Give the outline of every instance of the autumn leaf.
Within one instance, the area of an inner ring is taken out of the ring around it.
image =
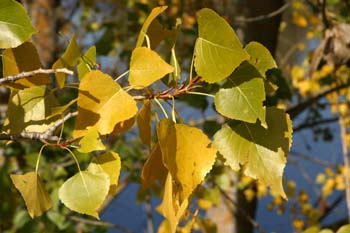
[[[86,52],[84,55],[79,58],[79,63],[77,67],[79,81],[80,80],[84,77],[84,75],[87,73],[91,71],[93,67],[96,63],[96,48],[95,46],[91,46]]]
[[[98,150],[104,150],[106,149],[102,142],[101,141],[98,133],[96,129],[91,127],[89,128],[88,129],[87,133],[79,142],[80,146],[78,149],[79,152],[83,153],[87,153]]]
[[[13,183],[20,193],[25,201],[29,214],[32,218],[40,216],[45,212],[52,207],[52,202],[41,180],[39,175],[35,172],[29,172],[23,175],[15,174],[11,174],[10,176]]]
[[[143,105],[140,111],[138,116],[137,121],[139,132],[140,138],[143,143],[149,146],[150,146],[151,138],[151,104],[149,100],[146,100]]]

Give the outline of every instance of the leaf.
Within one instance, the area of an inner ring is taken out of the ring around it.
[[[129,82],[131,86],[135,89],[140,89],[144,88],[148,86],[154,82],[160,79],[165,75],[171,72],[173,72],[174,68],[163,60],[157,53],[145,47],[139,47],[134,50],[131,57],[129,78]]]
[[[0,5],[0,48],[12,48],[18,46],[29,39],[36,31],[32,25],[28,16],[27,15],[23,6],[17,2],[13,0],[1,0]]]
[[[215,161],[217,150],[211,144],[211,142],[207,136],[199,129],[182,124],[176,124],[167,119],[162,119],[158,125],[157,132],[163,158],[163,163],[172,175],[175,181],[181,185],[182,191],[183,199],[187,199],[198,185],[204,180],[205,176],[211,169]]]
[[[3,131],[13,134],[18,134],[24,131],[29,132],[36,132],[38,133],[45,132],[50,126],[57,118],[53,117],[54,118],[47,119],[47,117],[51,115],[51,108],[57,106],[57,101],[51,92],[46,91],[46,86],[35,86],[17,91],[12,91],[9,99],[7,116],[5,120],[4,125]]]
[[[344,225],[338,229],[336,233],[345,233],[350,232],[350,224],[345,224],[347,225]]]
[[[291,145],[292,137],[292,123],[289,117],[283,110],[272,107],[267,109],[267,114],[266,118],[268,129],[263,128],[259,123],[253,124],[249,124],[244,122],[234,121],[231,126],[225,125],[214,136],[214,142],[220,152],[226,160],[226,163],[235,171],[239,170],[241,164],[244,166],[244,174],[255,179],[259,179],[263,184],[271,186],[271,190],[286,198],[282,184],[282,178],[283,172],[286,162],[286,157]]]
[[[77,67],[78,77],[80,81],[84,76],[86,73],[90,72],[96,63],[96,48],[95,46],[91,46],[83,56],[79,59],[79,63]]]
[[[78,99],[76,99],[78,98],[72,99],[72,100],[66,104],[62,106],[54,107],[51,108],[51,115],[50,115],[46,118],[48,119],[55,116],[61,115],[72,105],[77,102]]]
[[[167,6],[162,6],[152,9],[152,10],[148,17],[146,19],[142,27],[137,40],[136,47],[140,47],[142,46],[149,27],[153,20],[160,14],[167,9]]]
[[[151,105],[149,100],[146,100],[139,113],[137,120],[138,127],[141,141],[145,144],[149,146],[150,146],[151,138]]]
[[[26,42],[15,48],[11,48],[7,49],[3,52],[2,58],[3,62],[3,77],[18,74],[22,72],[36,70],[42,67],[37,51],[33,44],[30,42]],[[48,75],[42,74],[38,74],[31,77],[20,79],[13,82],[9,82],[5,85],[14,89],[22,89],[34,86],[49,84],[51,82]]]
[[[127,93],[108,75],[97,70],[87,73],[81,81],[79,88],[78,103],[78,117],[77,115],[75,130],[73,133],[74,138],[80,137],[85,135],[87,131],[86,129],[88,126],[95,127],[100,134],[101,135],[105,135],[112,132],[117,123],[119,123],[129,119],[135,115],[138,109],[132,96]]]
[[[266,128],[265,113],[265,108],[263,104],[265,100],[265,95],[264,82],[254,67],[247,63],[244,63],[244,65],[237,69],[228,80],[227,83],[229,88],[222,88],[216,93],[214,101],[216,110],[221,114],[232,119],[246,121],[244,122],[255,123],[258,118],[262,125]]]
[[[80,153],[88,153],[94,151],[100,150],[104,150],[106,149],[102,142],[101,141],[98,133],[96,129],[94,128],[88,128],[87,134],[79,141],[80,147],[78,150]]]
[[[29,172],[23,175],[11,174],[10,176],[13,183],[20,193],[25,201],[27,209],[29,214],[32,218],[40,216],[46,211],[52,207],[52,202],[47,192],[44,187],[39,175],[35,172]]]
[[[249,57],[245,50],[243,49],[241,44],[235,33],[228,23],[225,20],[212,10],[206,8],[199,11],[198,25],[199,35],[195,45],[195,57],[194,64],[198,75],[203,77],[204,80],[210,83],[221,81],[230,75],[239,65],[243,61],[248,59]]]
[[[68,46],[68,47],[62,56],[53,64],[52,68],[54,69],[65,68],[69,69],[73,69],[76,64],[81,56],[79,48],[76,42],[76,38],[75,34],[74,34]],[[68,75],[63,73],[57,73],[55,74],[57,82],[60,88],[63,88],[65,84],[66,79]]]
[[[116,125],[112,133],[110,134],[113,135],[119,133],[121,133],[127,131],[132,128],[135,122],[135,117],[133,117],[131,118],[126,120],[116,124]]]
[[[97,173],[95,174],[88,171],[80,171],[72,177],[62,184],[59,190],[59,197],[65,206],[72,210],[83,214],[87,214],[96,217],[98,220],[99,218],[97,210],[103,203],[108,193],[110,182],[109,178],[107,174],[103,172]]]
[[[245,48],[245,49],[248,53],[250,56],[249,62],[259,70],[260,74],[264,77],[267,70],[277,67],[276,63],[274,59],[268,49],[261,44],[257,42],[250,42]]]
[[[121,168],[121,162],[120,158],[118,154],[114,152],[107,152],[105,153],[94,158],[94,159],[89,165],[87,169],[90,172],[94,174],[101,173],[101,172],[105,173],[109,176],[110,184],[110,194],[115,195],[116,193],[116,188],[118,184],[119,177]]]
[[[152,150],[143,167],[141,177],[143,188],[147,188],[150,186],[157,180],[161,183],[160,184],[164,185],[167,175],[168,171],[167,170],[164,166],[163,164],[162,155],[159,143],[157,143]]]

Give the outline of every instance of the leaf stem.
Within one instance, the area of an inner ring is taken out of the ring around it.
[[[167,113],[166,112],[164,108],[161,104],[157,98],[154,98],[155,101],[158,105],[162,111],[166,118],[169,118]]]
[[[171,110],[172,118],[173,122],[176,123],[175,108],[175,99],[172,95],[171,99],[172,97],[172,112]]]
[[[205,96],[213,98],[215,98],[215,95],[205,93],[199,92],[194,92],[190,91],[185,93],[190,94]]]
[[[79,171],[80,173],[81,171],[81,169],[78,161],[76,157],[72,151],[67,147],[63,147],[63,149],[67,150],[73,158],[75,160],[77,167]]]
[[[189,82],[192,83],[192,75],[193,71],[194,61],[195,52],[193,52],[191,63],[190,70],[190,77],[188,78],[190,78]],[[197,38],[195,45],[196,47],[197,41],[198,39]]]
[[[148,50],[149,49],[151,49],[150,40],[147,34],[145,34],[145,37]]]
[[[128,70],[126,71],[120,75],[116,78],[113,80],[116,82],[120,81],[119,80],[130,72],[130,70]]]
[[[35,172],[38,173],[39,165],[41,156],[43,149],[48,145],[44,144],[40,149],[39,154],[37,159],[36,164]]]

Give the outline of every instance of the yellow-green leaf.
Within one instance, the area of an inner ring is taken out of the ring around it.
[[[77,102],[78,99],[76,99],[78,98],[72,99],[72,100],[66,104],[62,106],[54,107],[51,108],[51,113],[47,118],[47,119],[55,116],[61,115],[72,105]]]
[[[19,46],[22,43],[28,40],[36,31],[32,25],[29,18],[26,13],[24,7],[19,3],[14,0],[1,0],[0,3],[0,48],[11,48]]]
[[[30,42],[26,42],[15,48],[10,49],[6,49],[3,53],[2,57],[3,65],[3,77],[18,74],[22,72],[36,70],[42,67],[37,51],[33,44]],[[6,86],[15,89],[22,89],[34,86],[49,84],[50,82],[48,75],[42,74],[38,74],[27,78],[20,79],[14,82],[6,83]]]
[[[90,164],[87,169],[90,172],[95,174],[98,173],[102,172],[106,173],[109,177],[110,183],[110,194],[114,195],[117,187],[120,173],[121,166],[121,162],[120,158],[118,154],[114,152],[107,152],[105,153],[94,158],[94,159]]]
[[[267,109],[267,114],[266,118],[268,129],[262,127],[259,123],[253,124],[238,121],[234,121],[229,125],[224,125],[214,136],[214,141],[219,151],[226,160],[226,163],[234,170],[240,170],[240,165],[244,166],[244,174],[255,179],[259,179],[263,184],[271,186],[271,190],[286,198],[282,184],[283,171],[286,163],[286,157],[290,149],[292,138],[292,123],[289,117],[283,110],[272,107]]]
[[[104,150],[106,149],[102,142],[101,141],[98,133],[96,129],[94,128],[89,128],[86,135],[79,141],[80,146],[78,149],[79,152],[83,153],[87,153],[98,150]]]
[[[336,233],[345,233],[350,232],[350,224],[345,224],[347,225],[344,225],[338,229]]]
[[[95,46],[91,46],[87,51],[79,60],[79,64],[77,67],[78,74],[78,78],[81,79],[83,78],[85,74],[92,70],[92,69],[96,64],[96,48]]]
[[[248,59],[249,57],[247,53],[243,48],[238,38],[233,30],[225,20],[212,10],[204,8],[197,13],[199,14],[198,23],[199,37],[196,42],[195,47],[195,59],[194,64],[198,75],[202,76],[204,80],[210,83],[221,81],[227,77],[239,66],[241,62]]]
[[[173,72],[174,68],[163,60],[157,53],[145,47],[137,47],[133,52],[131,57],[129,78],[129,82],[131,86],[135,89],[140,89],[144,88],[148,86],[154,82],[160,79],[168,73]]]
[[[199,129],[182,124],[176,124],[167,119],[163,119],[159,123],[157,130],[158,137],[163,157],[163,162],[173,177],[173,179],[181,185],[183,198],[186,199],[190,196],[193,191],[204,179],[207,173],[211,170],[216,158],[217,149],[213,147],[208,137]]]
[[[110,184],[109,176],[105,172],[95,173],[95,174],[88,171],[81,171],[76,174],[70,178],[60,187],[59,192],[59,197],[65,206],[72,210],[83,214],[87,214],[95,217],[99,219],[98,213],[97,211],[107,196]]]
[[[150,146],[151,138],[151,105],[149,100],[146,100],[140,111],[138,116],[137,121],[140,137],[143,143],[149,146]]]
[[[25,201],[29,214],[32,218],[40,216],[46,211],[52,207],[52,202],[39,176],[36,172],[29,172],[23,175],[11,174],[10,176],[13,183],[20,193]]]
[[[140,47],[142,46],[145,39],[145,34],[146,36],[149,27],[153,20],[160,14],[167,9],[167,6],[161,6],[153,9],[152,10],[148,17],[146,19],[142,27],[137,40],[136,47]]]
[[[76,42],[76,38],[75,34],[74,34],[68,46],[68,47],[62,56],[54,63],[52,68],[55,69],[64,68],[73,69],[76,64],[81,56],[81,54],[78,46]],[[57,73],[55,74],[57,81],[57,82],[60,88],[63,88],[65,84],[66,79],[68,75],[63,73]]]
[[[97,70],[87,73],[81,81],[79,88],[78,103],[78,114],[74,134],[75,138],[80,137],[85,135],[89,126],[96,128],[100,135],[104,135],[109,134],[113,131],[116,124],[129,119],[137,113],[137,108],[135,100],[127,93],[108,75]]]

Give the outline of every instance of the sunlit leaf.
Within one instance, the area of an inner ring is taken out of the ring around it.
[[[283,172],[286,162],[286,157],[289,151],[291,144],[292,124],[290,118],[283,110],[272,107],[267,109],[267,114],[266,118],[268,129],[263,128],[259,123],[253,124],[238,121],[234,121],[230,126],[226,125],[214,135],[214,141],[219,151],[226,160],[226,163],[234,170],[239,170],[242,164],[244,168],[244,174],[255,179],[259,179],[262,183],[270,186],[272,191],[277,193],[286,199],[282,184],[282,178]]]
[[[137,121],[140,137],[143,143],[149,146],[150,146],[151,138],[151,105],[149,100],[145,100],[144,104],[140,111],[138,116]]]
[[[174,180],[180,184],[182,189],[183,198],[186,199],[190,196],[193,191],[204,179],[206,175],[211,169],[215,161],[217,150],[211,144],[211,142],[207,136],[199,129],[182,124],[176,124],[167,119],[163,119],[159,123],[157,130],[158,137],[163,157],[163,162],[164,164],[172,175]]]
[[[76,174],[72,177],[67,180],[59,189],[59,197],[65,206],[72,210],[83,214],[87,214],[95,217],[99,219],[97,210],[102,204],[106,197],[107,196],[110,184],[109,176],[105,172],[95,173],[95,174],[88,171],[81,171]]]
[[[13,183],[20,193],[25,201],[29,214],[32,218],[40,216],[46,211],[52,207],[52,202],[39,176],[36,172],[29,172],[23,175],[11,174],[10,176]]]
[[[157,180],[163,185],[165,182],[166,177],[168,172],[166,168],[164,167],[163,163],[161,150],[159,144],[160,143],[157,143],[152,150],[151,153],[145,163],[143,167],[141,176],[142,184],[144,188],[147,188],[152,185],[152,183],[156,180]]]
[[[15,48],[10,49],[6,49],[3,53],[2,57],[3,65],[3,77],[18,74],[22,72],[36,70],[42,67],[37,51],[33,44],[30,42],[26,42]],[[38,74],[31,77],[20,79],[14,82],[10,83],[10,82],[6,83],[6,86],[16,89],[22,89],[33,86],[49,84],[50,82],[48,75],[42,74]]]
[[[46,86],[35,86],[17,91],[12,91],[9,101],[8,106],[7,118],[5,120],[3,130],[8,133],[16,134],[20,133],[24,131],[29,132],[43,132],[47,130],[50,126],[57,118],[53,117],[49,119],[46,118],[51,115],[51,108],[57,106],[57,101],[51,92],[46,91]]]
[[[146,36],[149,27],[153,20],[160,14],[167,9],[167,6],[161,6],[153,9],[152,10],[148,17],[146,19],[142,27],[137,40],[136,47],[140,47],[142,46],[145,39],[145,34]]]
[[[87,73],[81,81],[79,88],[78,103],[78,114],[74,133],[74,137],[80,137],[86,134],[86,128],[90,126],[95,127],[102,136],[112,132],[117,123],[119,123],[129,119],[135,115],[138,109],[137,108],[136,103],[132,97],[127,93],[108,75],[97,70]]]
[[[92,173],[96,174],[102,172],[106,173],[109,177],[110,183],[110,194],[114,195],[117,187],[120,173],[121,166],[121,162],[120,158],[118,154],[110,151],[96,157],[94,159],[89,165],[87,170]]]
[[[101,141],[98,133],[96,129],[94,128],[89,128],[87,133],[79,142],[80,146],[78,149],[79,152],[83,153],[87,153],[98,150],[104,150],[106,149],[102,142]]]
[[[144,88],[148,86],[154,82],[160,79],[165,75],[171,72],[173,72],[174,68],[163,60],[157,53],[145,47],[139,47],[134,50],[131,57],[129,78],[129,82],[131,86],[136,89],[140,89]]]
[[[228,77],[227,85],[216,93],[214,101],[216,110],[221,114],[232,119],[246,121],[244,122],[255,123],[258,118],[262,125],[266,127],[265,116],[266,109],[263,105],[265,98],[265,92],[263,79],[260,76],[256,69],[248,63],[243,63],[245,64],[235,71],[229,79]]]
[[[276,63],[274,59],[268,49],[261,44],[257,42],[250,42],[245,48],[245,49],[248,53],[250,56],[249,62],[257,68],[263,77],[265,77],[265,74],[267,70],[277,67]]]
[[[348,225],[345,225],[339,228],[336,233],[346,233],[350,232],[350,224],[346,224]]]
[[[95,46],[91,46],[86,52],[79,60],[79,63],[77,67],[78,74],[78,78],[81,79],[82,79],[85,74],[92,70],[92,69],[96,64],[96,48]]]
[[[74,34],[73,36],[68,46],[68,47],[62,56],[53,64],[52,68],[54,69],[65,68],[69,69],[73,69],[76,64],[81,56],[79,48],[76,42],[76,37]],[[57,73],[55,74],[56,76],[57,82],[60,88],[63,88],[65,84],[66,79],[68,75],[63,73]]]
[[[198,25],[199,37],[195,45],[195,62],[194,64],[198,75],[202,76],[204,80],[210,83],[221,81],[230,75],[239,65],[242,61],[246,60],[250,57],[243,48],[238,38],[233,30],[227,22],[211,9],[203,9],[199,11]]]
[[[19,3],[13,0],[1,0],[0,3],[0,48],[11,48],[19,46],[22,43],[28,40],[36,31],[32,25],[29,18],[26,13],[24,7]]]

